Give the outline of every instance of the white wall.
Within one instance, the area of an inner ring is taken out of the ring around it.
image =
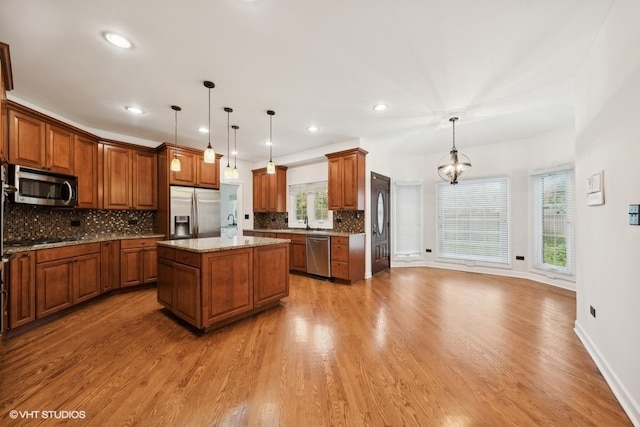
[[[445,153],[436,153],[419,156],[415,155],[392,155],[390,161],[392,165],[392,193],[394,181],[420,181],[423,185],[423,257],[410,263],[402,261],[392,261],[393,267],[422,265],[528,278],[570,289],[575,289],[574,282],[560,277],[549,277],[530,271],[529,263],[531,259],[528,233],[529,227],[529,176],[532,171],[573,164],[574,148],[574,139],[573,126],[567,126],[531,139],[470,148],[458,146],[459,151],[469,156],[473,166],[471,175],[467,178],[481,178],[505,176],[510,177],[511,197],[510,205],[511,239],[511,266],[504,268],[485,266],[469,266],[459,263],[445,262],[436,258],[436,184],[441,181],[437,173],[437,164]],[[525,255],[525,261],[515,261],[515,255]],[[392,205],[392,219],[396,216]],[[426,248],[432,249],[431,253],[424,252]],[[459,128],[458,133],[463,132],[464,128]],[[473,138],[467,134],[466,139]]]
[[[577,242],[579,256],[577,264],[577,310],[576,331],[635,425],[640,425],[640,288],[639,278],[640,227],[628,225],[628,205],[640,203],[640,168],[635,164],[640,158],[640,58],[637,51],[640,38],[640,3],[636,0],[617,0],[606,22],[584,63],[577,80],[576,119]],[[604,169],[605,205],[588,207],[585,202],[584,188],[587,177]],[[596,318],[590,316],[589,305],[596,308]]]

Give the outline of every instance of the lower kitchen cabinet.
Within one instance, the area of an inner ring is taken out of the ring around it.
[[[145,283],[155,282],[157,279],[157,254],[156,241],[159,239],[151,238],[144,238],[140,239],[134,239],[122,240],[120,243],[120,265],[121,275],[120,286],[123,287],[133,286]]]
[[[158,252],[158,273],[157,296],[158,302],[171,310],[174,314],[192,324],[201,325],[201,313],[200,306],[201,302],[200,287],[200,255],[184,252],[162,247]]]
[[[350,283],[364,279],[364,255],[365,251],[364,244],[364,234],[356,234],[347,236],[331,236],[331,277]]]
[[[277,233],[277,238],[290,239],[290,246],[289,269],[295,271],[306,272],[306,234],[284,233]]]
[[[9,307],[9,328],[13,329],[33,321],[36,319],[36,260],[35,251],[19,252],[9,265],[9,298],[10,302]]]
[[[101,243],[101,292],[104,293],[120,287],[120,241],[116,240],[111,241],[106,241]]]
[[[261,246],[254,248],[254,308],[275,303],[289,294],[288,268],[289,252],[289,244],[281,244],[270,246]]]
[[[36,251],[36,319],[41,318],[96,296],[100,294],[100,246],[98,242],[90,244],[40,250]]]

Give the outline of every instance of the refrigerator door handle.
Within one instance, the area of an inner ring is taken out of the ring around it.
[[[193,235],[194,238],[197,238],[199,233],[198,214],[198,200],[197,196],[194,190],[192,197],[192,205],[194,230]]]

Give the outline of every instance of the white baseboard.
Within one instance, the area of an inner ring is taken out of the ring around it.
[[[574,331],[581,341],[589,354],[595,363],[617,399],[633,424],[640,427],[640,403],[635,401],[618,377],[581,326],[576,319]]]

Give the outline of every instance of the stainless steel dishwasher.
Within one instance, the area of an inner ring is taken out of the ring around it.
[[[331,277],[330,246],[330,236],[317,236],[307,235],[306,243],[307,273],[324,277]]]

